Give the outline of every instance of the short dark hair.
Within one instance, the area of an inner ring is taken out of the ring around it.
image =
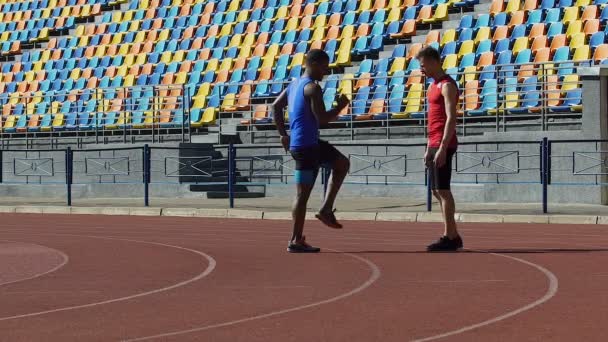
[[[416,58],[419,59],[426,58],[433,59],[440,62],[441,58],[439,52],[439,51],[431,46],[425,46],[418,52]]]
[[[329,62],[330,59],[328,54],[323,50],[319,49],[312,49],[307,53],[306,58],[306,64],[318,63],[325,62]]]

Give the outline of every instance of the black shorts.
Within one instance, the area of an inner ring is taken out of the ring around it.
[[[446,158],[445,163],[442,167],[436,168],[433,161],[438,150],[438,148],[428,148],[428,158],[426,161],[426,166],[427,164],[431,183],[431,188],[434,190],[450,190],[451,179],[452,169],[452,161],[453,157],[456,152],[456,149],[448,149],[446,153]]]
[[[333,146],[324,140],[319,140],[318,145],[296,150],[291,150],[290,152],[296,164],[296,170],[314,170],[319,169],[320,166],[330,166],[343,155]]]

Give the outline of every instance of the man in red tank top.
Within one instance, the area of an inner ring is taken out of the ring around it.
[[[429,177],[433,193],[439,202],[443,216],[445,229],[444,235],[436,242],[426,247],[428,251],[454,251],[463,248],[462,239],[459,235],[454,217],[455,209],[454,199],[450,189],[452,166],[452,160],[458,146],[456,131],[456,107],[459,95],[456,82],[442,69],[440,55],[438,51],[429,46],[422,49],[417,56],[420,63],[422,73],[434,80],[427,91],[428,115],[428,143],[424,158],[425,165],[428,169]]]

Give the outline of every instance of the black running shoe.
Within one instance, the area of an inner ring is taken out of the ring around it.
[[[427,246],[427,251],[432,252],[441,252],[456,251],[463,248],[463,243],[462,239],[459,235],[455,239],[451,239],[446,236],[442,236],[438,241],[432,244]]]
[[[320,252],[320,248],[311,246],[305,241],[305,237],[301,237],[303,238],[298,242],[297,243],[291,242],[288,244],[287,251],[291,253],[316,253]]]

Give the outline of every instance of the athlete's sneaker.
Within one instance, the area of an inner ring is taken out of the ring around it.
[[[456,251],[463,248],[463,242],[461,237],[459,236],[453,239],[451,239],[446,236],[442,236],[438,241],[434,243],[427,246],[427,251],[432,252],[443,252]]]
[[[338,229],[342,229],[343,226],[338,222],[334,214],[335,213],[335,209],[331,211],[321,211],[316,214],[315,217],[327,226],[331,228]]]
[[[305,237],[301,237],[303,238],[298,242],[291,242],[288,244],[287,251],[291,253],[316,253],[320,252],[320,248],[311,246],[305,241]]]

